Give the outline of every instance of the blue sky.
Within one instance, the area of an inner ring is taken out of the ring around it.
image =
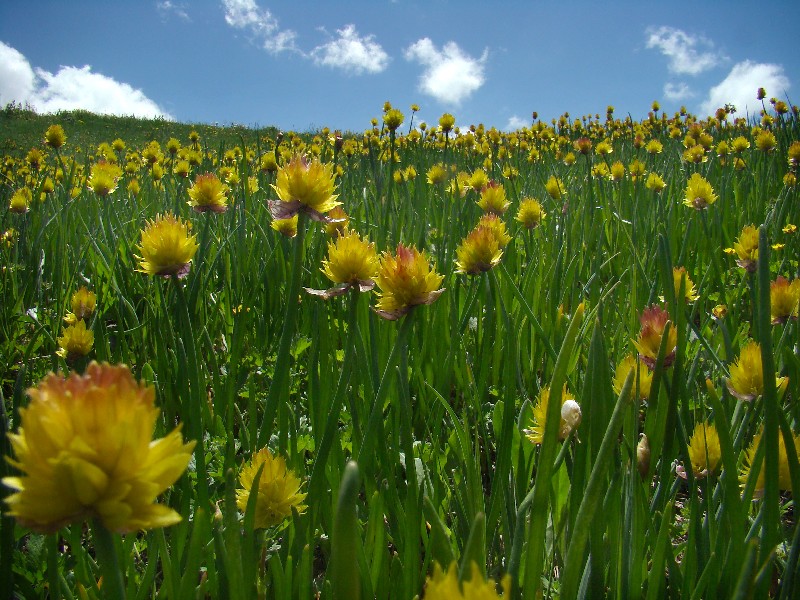
[[[75,108],[118,114],[159,115],[185,122],[256,125],[301,131],[327,126],[356,132],[368,128],[387,100],[410,116],[409,105],[416,103],[422,108],[415,120],[435,123],[443,112],[453,113],[459,126],[479,123],[507,130],[527,125],[534,110],[547,121],[568,111],[572,117],[604,112],[611,103],[619,116],[645,117],[654,99],[670,114],[683,106],[704,116],[729,101],[739,108],[738,116],[759,109],[754,92],[762,85],[770,95],[794,101],[800,81],[800,56],[797,29],[800,22],[800,2],[562,2],[510,1],[506,2],[374,0],[327,1],[223,0],[56,1],[4,0],[0,5],[0,103],[29,102],[39,113]]]

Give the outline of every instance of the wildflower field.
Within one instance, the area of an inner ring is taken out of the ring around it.
[[[363,133],[244,131],[225,136],[164,122],[142,124],[137,141],[106,125],[89,127],[72,113],[39,116],[11,110],[2,115],[6,151],[0,170],[0,343],[1,453],[0,596],[22,598],[366,598],[798,598],[800,537],[792,491],[800,488],[800,331],[798,327],[800,231],[800,118],[796,107],[758,91],[764,111],[748,118],[726,105],[712,118],[664,114],[655,103],[648,118],[637,122],[613,113],[569,116],[506,133],[461,122],[450,113],[428,124],[388,103]]]

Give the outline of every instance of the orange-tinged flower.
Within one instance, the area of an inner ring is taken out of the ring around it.
[[[87,181],[87,187],[100,197],[105,197],[112,193],[116,190],[119,177],[122,175],[122,170],[115,164],[104,161],[99,161],[91,167],[90,175]]]
[[[491,180],[480,192],[480,199],[476,202],[484,212],[489,212],[501,215],[508,209],[510,203],[507,199],[503,185]]]
[[[165,215],[158,215],[155,219],[148,222],[141,234],[141,242],[137,247],[142,256],[135,256],[139,262],[138,271],[151,275],[158,275],[167,277],[175,275],[179,278],[185,277],[188,273],[191,261],[199,247],[196,241],[196,235],[190,235],[191,223],[183,221],[170,214]]]
[[[499,600],[503,598],[510,598],[511,590],[511,580],[509,575],[504,576],[501,583],[503,594],[498,595],[496,584],[493,580],[485,581],[476,562],[471,563],[471,578],[458,583],[458,566],[454,561],[445,573],[438,563],[434,563],[433,575],[426,578],[424,600]]]
[[[318,290],[310,288],[303,288],[309,293],[320,296],[327,300],[333,297],[341,295],[352,289],[365,292],[373,289],[380,264],[374,244],[362,238],[354,231],[350,231],[332,241],[328,242],[328,259],[323,261],[321,270],[336,286],[326,290]]]
[[[772,324],[785,324],[790,318],[796,320],[798,315],[798,306],[800,303],[800,279],[795,279],[791,283],[785,278],[780,276],[774,281],[770,283],[770,299]]]
[[[636,356],[632,355],[626,355],[617,367],[615,371],[615,375],[612,383],[615,393],[619,395],[630,370],[637,369],[639,399],[649,399],[652,382],[653,374],[651,370],[645,366],[642,366],[643,361]],[[637,384],[635,378],[634,383],[634,391]]]
[[[503,253],[497,235],[490,227],[478,226],[470,232],[456,249],[457,258],[456,263],[457,268],[456,272],[473,275],[488,271],[499,263]]]
[[[703,477],[714,472],[721,461],[721,451],[719,437],[716,427],[712,424],[698,423],[695,428],[689,440],[688,449],[689,458],[692,468],[695,477]]]
[[[738,358],[730,367],[730,378],[726,380],[727,388],[732,395],[744,401],[751,401],[764,393],[762,357],[760,345],[755,340],[750,340],[741,350]],[[788,384],[788,377],[776,377],[776,386],[781,393]]]
[[[274,457],[266,446],[252,456],[251,461],[243,466],[239,475],[239,482],[243,489],[236,490],[237,506],[242,512],[246,510],[251,493],[255,492],[257,496],[255,510],[254,529],[260,529],[275,526],[291,515],[293,507],[300,514],[307,508],[302,503],[307,494],[300,492],[301,482],[295,474],[287,468],[284,458],[280,456]],[[262,469],[257,490],[252,489],[259,469]]]
[[[228,200],[227,196],[228,188],[215,174],[212,173],[198,174],[194,182],[187,192],[191,200],[187,203],[197,212],[204,212],[209,211],[217,213],[221,213],[226,211],[228,207]]]
[[[580,424],[582,416],[580,405],[576,402],[574,396],[567,390],[566,383],[562,390],[559,432],[558,436],[560,440],[566,439]],[[550,393],[549,385],[540,390],[536,403],[532,410],[532,418],[529,429],[524,430],[527,437],[533,444],[542,444],[544,437]]]
[[[633,343],[639,353],[639,357],[650,369],[654,369],[666,326],[670,318],[668,312],[657,305],[653,305],[645,309],[640,317],[641,328],[638,339]],[[668,367],[673,363],[675,356],[675,349],[677,345],[677,333],[674,324],[670,323],[664,360],[664,367]]]
[[[396,255],[386,252],[382,255],[376,282],[381,290],[375,312],[384,318],[394,320],[406,314],[416,306],[433,303],[443,292],[445,288],[439,288],[444,278],[432,268],[424,251],[398,244]]]
[[[520,203],[519,209],[516,218],[522,225],[528,229],[533,229],[539,226],[545,218],[547,213],[543,209],[541,204],[538,200],[531,198],[524,198]]]
[[[685,192],[684,204],[689,207],[697,210],[701,210],[717,201],[717,197],[710,183],[698,173],[694,173],[689,180]]]
[[[786,444],[780,429],[778,435],[778,486],[780,490],[792,491],[792,486]],[[752,469],[756,466],[755,459],[759,445],[763,436],[763,428],[755,436],[745,452],[744,458],[739,476],[740,484],[743,488],[751,475]],[[765,464],[762,456],[754,489],[754,498],[762,497],[765,485]],[[796,435],[791,437],[796,452],[800,451],[800,436]]]
[[[181,520],[181,516],[171,508],[155,503],[156,497],[167,489],[184,471],[195,442],[183,443],[179,427],[165,437],[154,441],[152,437],[159,411],[154,405],[154,388],[135,381],[127,367],[91,362],[85,375],[71,374],[66,378],[51,373],[35,388],[29,390],[30,404],[20,410],[20,426],[18,432],[9,436],[16,458],[8,460],[23,475],[3,478],[3,483],[16,491],[6,498],[10,513],[23,525],[40,532],[52,532],[67,524],[80,522],[88,518],[99,518],[109,531],[126,532],[171,525]]]
[[[324,215],[340,203],[336,200],[338,196],[334,194],[335,178],[332,164],[323,164],[317,159],[310,161],[300,155],[295,155],[289,162],[278,170],[276,181],[272,186],[280,200],[269,202],[269,207],[274,219],[287,219],[301,212],[307,213],[313,220],[325,222],[331,220]]]

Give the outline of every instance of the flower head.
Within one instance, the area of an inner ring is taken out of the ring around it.
[[[760,345],[756,341],[750,340],[741,350],[738,358],[730,367],[730,378],[726,380],[727,388],[732,395],[744,401],[751,401],[764,393],[762,357]],[[788,382],[788,377],[776,377],[776,386],[779,390],[784,389]]]
[[[525,198],[521,200],[516,220],[528,229],[533,229],[539,226],[546,216],[546,214],[538,200],[531,198]]]
[[[785,324],[790,318],[796,320],[798,315],[798,306],[800,303],[800,279],[796,279],[790,282],[780,275],[775,281],[771,282],[770,287],[770,303],[772,324]]]
[[[303,288],[309,293],[320,296],[326,299],[341,295],[352,289],[356,289],[362,292],[372,290],[375,285],[374,279],[378,273],[379,261],[374,243],[361,238],[355,231],[349,231],[332,241],[328,242],[328,259],[323,261],[321,270],[336,286],[327,290],[317,290],[309,288]]]
[[[404,119],[404,115],[400,110],[391,108],[384,113],[383,120],[385,125],[390,131],[394,131],[403,123]]]
[[[73,373],[66,378],[51,373],[35,388],[28,390],[31,404],[20,410],[20,426],[17,434],[8,434],[16,459],[8,459],[11,464],[22,472],[21,476],[3,478],[4,484],[16,491],[5,499],[10,512],[21,524],[37,531],[52,532],[64,525],[96,516],[111,531],[126,532],[172,525],[182,519],[172,508],[155,503],[156,497],[167,489],[184,471],[195,442],[183,443],[179,428],[153,442],[152,437],[159,411],[154,405],[154,388],[135,381],[127,367],[91,362],[84,376]]]
[[[448,173],[446,169],[442,163],[435,163],[427,172],[427,182],[432,185],[437,185],[445,182],[448,177]]]
[[[66,141],[66,135],[62,126],[57,124],[49,126],[45,133],[44,138],[45,144],[52,148],[57,149],[64,145]]]
[[[170,214],[157,216],[154,220],[148,221],[141,235],[141,242],[137,247],[142,256],[135,256],[140,263],[138,271],[151,275],[171,276],[175,275],[180,278],[187,275],[190,267],[190,263],[199,246],[196,242],[196,235],[190,235],[191,223],[183,221]]]
[[[297,235],[298,221],[298,214],[296,214],[291,217],[282,219],[273,219],[271,223],[271,228],[288,238],[292,238]]]
[[[255,511],[254,529],[267,528],[279,524],[292,513],[292,507],[299,513],[305,512],[306,505],[301,504],[307,495],[300,492],[301,483],[297,476],[287,468],[284,458],[280,456],[274,457],[266,446],[252,456],[251,461],[242,467],[239,474],[239,482],[243,489],[236,490],[237,506],[242,512],[246,510],[251,493],[255,491],[257,495]],[[262,469],[257,490],[252,489],[259,469]]]
[[[666,186],[666,184],[661,176],[656,173],[649,173],[645,182],[645,187],[650,190],[656,193],[660,193]]]
[[[117,182],[122,173],[120,167],[115,164],[104,161],[99,161],[92,166],[90,175],[87,181],[87,187],[100,197],[104,197],[114,192],[117,187]]]
[[[673,273],[674,287],[676,298],[679,296],[682,283],[685,278],[684,289],[684,296],[687,303],[693,302],[699,298],[695,285],[692,281],[684,267],[673,267]]]
[[[545,184],[545,189],[549,196],[554,200],[558,200],[562,198],[562,196],[566,195],[566,191],[563,182],[559,179],[551,175],[547,182]]]
[[[565,384],[562,391],[559,432],[559,439],[564,441],[580,424],[582,415],[580,405],[575,401],[574,397],[567,389]],[[549,402],[550,388],[548,386],[541,389],[534,406],[530,428],[525,430],[528,439],[535,444],[539,444],[543,442]]]
[[[469,176],[466,182],[466,187],[479,193],[488,185],[490,181],[486,172],[482,169],[478,168]]]
[[[639,353],[639,357],[650,369],[654,369],[666,326],[670,318],[667,311],[656,305],[645,309],[640,317],[641,329],[638,337],[634,344]],[[677,343],[677,331],[672,323],[668,334],[664,367],[670,366],[674,360]]]
[[[778,436],[778,486],[780,490],[792,491],[792,486],[786,445],[783,434],[779,431]],[[745,454],[739,476],[740,485],[744,487],[751,475],[751,471],[756,466],[755,459],[759,445],[763,436],[763,429],[755,435]],[[756,480],[754,497],[762,497],[765,484],[765,464],[762,456],[759,467],[757,480]],[[800,448],[800,436],[796,435],[791,437],[796,453]]]
[[[191,200],[187,203],[197,212],[203,212],[210,211],[218,213],[226,212],[228,205],[228,200],[227,196],[228,188],[215,174],[211,173],[197,175],[194,182],[187,192]]]
[[[758,229],[752,225],[747,225],[742,230],[732,249],[725,251],[737,255],[736,263],[742,268],[751,273],[755,272],[757,267],[759,243],[759,236]]]
[[[439,288],[444,278],[432,268],[424,251],[398,244],[396,255],[386,252],[381,256],[380,266],[376,281],[381,290],[376,308],[378,314],[386,319],[394,320],[406,314],[415,306],[433,303],[443,292],[445,288]]]
[[[440,118],[438,123],[440,128],[442,132],[447,133],[452,130],[455,124],[455,118],[452,114],[448,113],[444,113]]]
[[[689,458],[692,468],[693,473],[695,477],[703,477],[715,471],[721,460],[721,451],[719,437],[716,427],[712,424],[698,423],[695,428],[689,440],[688,449]]]
[[[480,198],[477,203],[484,212],[489,212],[501,215],[508,209],[510,203],[507,199],[503,185],[491,180],[487,185],[484,186],[480,193]]]
[[[486,213],[480,217],[476,227],[485,227],[491,229],[498,240],[500,248],[501,249],[505,248],[511,240],[511,236],[507,232],[505,223],[498,215],[491,213]]]
[[[71,305],[72,311],[64,317],[64,321],[68,324],[74,324],[78,321],[88,319],[94,311],[96,306],[96,295],[84,286],[82,286],[71,295]]]
[[[9,210],[14,213],[21,214],[27,213],[33,196],[29,187],[23,187],[16,190],[12,196],[10,203]]]
[[[470,232],[456,249],[457,261],[456,259],[457,273],[475,275],[487,271],[498,264],[502,256],[503,252],[500,246],[500,242],[495,231],[489,227],[483,226],[478,226]]]
[[[717,197],[710,183],[698,173],[694,173],[689,180],[685,192],[684,204],[689,207],[697,210],[701,210],[717,201]]]
[[[643,361],[636,356],[632,355],[626,355],[616,368],[614,378],[612,383],[615,393],[619,395],[630,370],[637,369],[639,398],[643,400],[649,398],[652,383],[653,373],[648,367],[642,367]],[[636,379],[633,384],[636,385]]]
[[[319,221],[328,221],[324,214],[340,204],[334,192],[335,184],[335,177],[332,164],[322,164],[317,158],[310,162],[304,157],[296,154],[287,164],[279,168],[276,178],[276,183],[272,185],[280,200],[270,201],[269,206],[274,219],[287,219],[301,212],[306,212],[313,219]]]
[[[94,336],[92,330],[87,328],[84,320],[78,320],[75,324],[69,325],[63,329],[62,336],[58,340],[60,347],[57,354],[63,358],[72,359],[87,355],[91,350],[93,346]]]
[[[501,584],[503,595],[498,595],[495,581],[485,581],[476,563],[471,563],[471,578],[463,581],[459,584],[457,564],[453,562],[445,573],[437,562],[434,566],[433,575],[426,578],[424,600],[498,600],[510,597],[511,580],[508,574],[504,577]]]

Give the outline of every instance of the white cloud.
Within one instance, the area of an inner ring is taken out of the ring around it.
[[[161,0],[156,3],[156,7],[158,11],[162,16],[162,18],[166,18],[170,13],[175,15],[186,22],[190,22],[191,19],[186,9],[187,8],[186,4],[181,2],[177,3],[167,0]]]
[[[664,85],[664,95],[667,100],[678,102],[695,96],[696,95],[685,82],[673,83],[669,82]]]
[[[268,9],[261,9],[255,0],[223,0],[222,3],[225,10],[225,19],[227,24],[234,28],[249,30],[252,34],[260,39],[265,49],[272,53],[277,53],[288,50],[297,50],[295,43],[297,35],[293,30],[281,30],[278,21]]]
[[[509,119],[505,129],[508,131],[513,131],[527,127],[531,124],[529,121],[520,117],[516,115],[512,115]]]
[[[678,74],[697,75],[718,65],[727,58],[715,50],[713,42],[702,36],[694,36],[675,28],[663,26],[657,29],[648,29],[647,48],[656,48],[669,59],[668,67],[669,71]]]
[[[380,44],[374,41],[374,35],[360,37],[354,25],[350,24],[343,29],[337,30],[338,38],[315,48],[310,55],[316,64],[342,69],[356,74],[369,73],[380,73],[388,67],[389,57]]]
[[[429,38],[422,38],[407,48],[405,52],[405,58],[410,61],[417,61],[425,67],[420,79],[419,90],[443,103],[457,105],[481,87],[485,81],[485,64],[488,57],[488,50],[485,50],[481,57],[476,59],[463,52],[455,42],[448,42],[439,51]]]
[[[25,56],[12,47],[0,42],[0,104],[4,105],[12,101],[28,103],[41,113],[46,113],[64,110],[82,109],[101,114],[131,115],[141,117],[152,117],[173,118],[140,90],[101,74],[92,72],[90,66],[77,67],[64,65],[54,74],[40,68],[33,69]]]
[[[783,96],[790,87],[790,82],[781,65],[754,62],[746,60],[735,65],[724,80],[710,89],[708,97],[701,106],[701,113],[711,115],[719,108],[727,104],[733,104],[737,110],[737,116],[743,116],[748,113],[752,115],[762,108],[761,102],[756,99],[757,89],[764,86],[769,96]]]

